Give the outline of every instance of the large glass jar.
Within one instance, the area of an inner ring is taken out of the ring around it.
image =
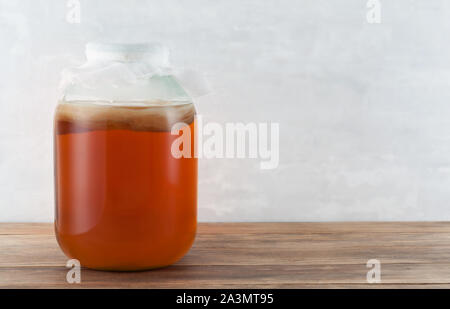
[[[168,53],[162,46],[149,44],[88,44],[86,50],[87,62],[80,67],[66,71],[63,75],[63,93],[56,109],[54,127],[55,191],[55,231],[60,246],[68,257],[78,259],[82,265],[89,268],[109,270],[137,270],[161,267],[174,263],[186,253],[193,243],[196,231],[197,201],[197,160],[194,154],[194,147],[186,144],[186,136],[192,145],[195,137],[194,126],[195,110],[192,101],[168,70]],[[175,132],[186,134],[183,145],[177,144],[184,155],[173,154],[174,144],[181,136],[170,133],[174,126],[179,126]]]

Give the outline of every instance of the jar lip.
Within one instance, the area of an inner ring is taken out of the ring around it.
[[[88,60],[123,61],[123,62],[144,60],[152,62],[154,65],[163,66],[169,66],[169,52],[167,48],[161,44],[157,43],[120,43],[98,42],[90,42],[86,44],[85,52]]]

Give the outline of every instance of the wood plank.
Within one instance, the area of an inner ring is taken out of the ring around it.
[[[430,262],[437,263],[450,261],[450,240],[446,233],[441,237],[435,233],[431,235],[423,234],[416,234],[416,242],[407,234],[369,240],[365,237],[344,239],[336,238],[330,240],[328,236],[312,240],[290,235],[281,241],[279,235],[255,235],[225,236],[220,240],[199,234],[193,248],[186,257],[178,263],[188,265],[286,265],[330,264],[351,263],[364,263],[371,258],[377,258],[383,263],[423,263]],[[11,266],[62,265],[66,259],[52,235],[0,235],[0,243],[7,248],[0,256],[0,266]],[[415,254],[410,254],[413,249]]]
[[[225,223],[220,222],[216,223],[200,223],[197,231],[201,234],[254,234],[266,233],[271,234],[311,234],[342,233],[366,232],[369,233],[408,233],[427,232],[450,233],[450,222],[300,222],[283,222]],[[0,223],[0,235],[5,234],[10,235],[14,234],[18,235],[31,234],[53,234],[53,225],[49,223]]]
[[[101,288],[107,287],[122,288],[188,288],[209,287],[213,284],[217,286],[252,286],[281,287],[285,285],[292,287],[299,287],[303,285],[313,285],[366,284],[366,274],[367,270],[364,264],[341,264],[337,265],[268,265],[264,266],[256,265],[175,265],[162,269],[143,272],[103,272],[86,269],[81,271],[82,282],[80,286],[68,284],[65,279],[67,269],[61,266],[13,267],[0,267],[0,287],[66,287]],[[416,264],[412,265],[394,264],[382,265],[382,284],[450,284],[450,264],[443,264],[439,267],[433,264]]]
[[[54,228],[53,224],[47,223],[0,223],[0,235],[39,235],[37,234],[46,235],[54,235]]]
[[[67,272],[65,265],[67,259],[56,244],[52,224],[0,223],[0,287],[91,287],[180,288],[281,288],[311,288],[318,287],[333,288],[356,287],[360,288],[403,287],[413,288],[422,287],[450,287],[450,222],[435,222],[367,223],[356,222],[350,223],[200,223],[195,244],[187,256],[173,266],[153,271],[125,273],[96,271],[87,269],[82,269],[82,284],[75,286],[66,283],[65,276]],[[367,284],[366,279],[366,261],[373,258],[380,260],[382,267],[382,284]]]
[[[244,233],[249,234],[255,233],[298,234],[350,233],[360,233],[364,232],[369,233],[405,233],[428,232],[450,232],[450,222],[318,222],[281,222],[272,222],[262,223],[204,223],[199,226],[199,232],[203,234],[214,234],[218,233],[235,234],[240,234]]]

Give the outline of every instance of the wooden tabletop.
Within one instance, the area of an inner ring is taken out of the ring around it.
[[[404,223],[372,223],[357,222],[351,223],[200,223],[194,247],[181,261],[167,268],[142,272],[107,272],[81,269],[81,284],[70,284],[65,280],[68,270],[65,266],[68,258],[63,255],[56,242],[51,224],[41,223],[0,223],[0,288],[106,288],[325,288],[353,287],[357,288],[424,287],[439,287],[450,288],[450,222]],[[367,283],[367,272],[371,270],[366,265],[369,259],[377,259],[380,263],[381,283]]]

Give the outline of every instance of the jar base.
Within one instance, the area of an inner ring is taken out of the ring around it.
[[[108,272],[121,272],[119,273],[126,272],[143,272],[156,270],[166,268],[171,266],[175,264],[173,263],[161,266],[153,266],[133,267],[118,268],[104,267],[91,267],[82,265],[82,268],[83,267],[89,270],[99,271]]]

